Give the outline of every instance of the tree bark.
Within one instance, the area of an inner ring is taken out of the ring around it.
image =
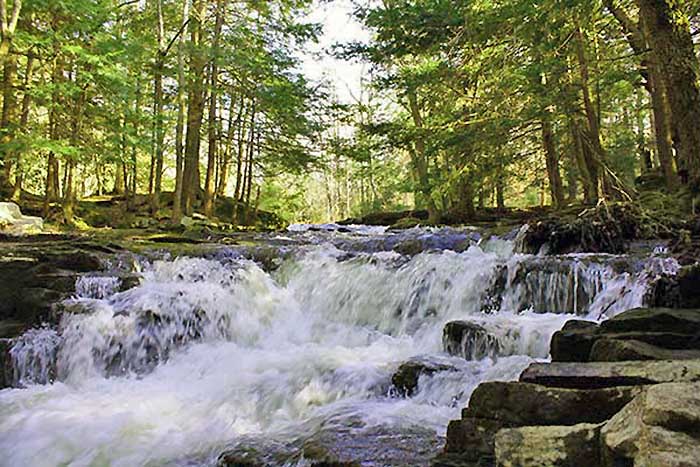
[[[217,110],[218,96],[218,63],[219,45],[220,37],[224,22],[225,12],[225,2],[222,0],[216,0],[216,16],[214,34],[212,41],[212,58],[210,72],[209,120],[208,125],[208,155],[204,199],[204,214],[208,217],[212,217],[215,194],[215,170],[218,153],[218,114]]]
[[[184,155],[183,138],[185,123],[186,102],[185,95],[186,84],[185,61],[185,48],[186,44],[185,35],[182,30],[179,36],[178,55],[178,65],[177,116],[175,142],[176,160],[176,169],[175,192],[173,198],[172,219],[174,223],[179,223],[182,216],[182,204],[184,177]],[[189,19],[189,0],[183,0],[183,12],[181,28],[184,29]]]
[[[435,202],[432,197],[432,191],[430,185],[425,142],[422,135],[416,135],[413,146],[412,156],[414,169],[418,185],[419,192],[424,199],[429,215],[429,223],[437,223],[439,220],[439,214]],[[420,132],[423,128],[423,120],[418,101],[416,89],[408,88],[407,93],[409,108],[415,128]]]
[[[565,199],[563,185],[559,169],[559,158],[556,149],[552,127],[548,114],[543,118],[541,123],[542,127],[542,138],[546,161],[546,165],[552,202],[555,208],[562,208],[565,204]]]
[[[187,127],[185,143],[183,180],[183,205],[185,214],[191,215],[194,209],[194,205],[201,189],[199,177],[199,155],[201,139],[201,129],[205,103],[204,83],[206,63],[206,56],[203,49],[203,38],[205,33],[204,22],[206,11],[206,0],[194,0],[189,26],[190,30],[190,47],[189,82],[187,120]]]
[[[678,1],[668,0],[637,0],[642,20],[649,33],[648,37],[651,47],[651,54],[658,65],[660,78],[665,82],[674,130],[674,139],[678,155],[679,175],[696,191],[700,186],[700,65],[696,56],[688,19]]]

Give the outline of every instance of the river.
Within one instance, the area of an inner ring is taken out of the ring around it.
[[[550,336],[572,317],[599,320],[643,304],[648,282],[661,271],[675,268],[674,261],[650,252],[646,256],[574,255],[551,257],[517,253],[517,235],[486,239],[472,229],[415,229],[399,234],[381,228],[293,226],[289,232],[268,236],[279,257],[265,265],[250,259],[236,246],[223,246],[203,257],[137,257],[128,265],[114,265],[114,274],[88,274],[77,281],[75,292],[58,327],[33,330],[15,341],[12,352],[16,388],[0,390],[0,466],[115,466],[214,465],[224,450],[250,455],[269,465],[312,465],[305,455],[322,450],[356,458],[361,465],[425,465],[440,447],[448,421],[457,417],[480,381],[514,379],[533,361],[547,359]],[[444,353],[442,335],[446,322],[465,319],[483,326],[498,342],[497,353],[474,361]],[[450,369],[421,377],[415,393],[401,398],[390,382],[399,365],[413,359],[438,363]],[[140,285],[122,291],[119,275],[126,271],[141,275]]]

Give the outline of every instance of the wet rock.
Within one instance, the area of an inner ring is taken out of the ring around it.
[[[583,389],[592,389],[619,386],[644,385],[672,382],[691,382],[700,381],[700,360],[688,360],[684,361],[650,361],[570,363],[558,362],[549,364],[545,363],[533,363],[520,375],[520,381],[552,387]]]
[[[101,246],[85,242],[80,242],[60,237],[54,238],[38,238],[30,237],[12,241],[0,239],[0,320],[14,321],[24,324],[26,328],[46,322],[52,322],[52,306],[74,293],[76,281],[80,273],[99,270],[103,268]]]
[[[401,364],[392,377],[392,384],[394,388],[400,396],[409,397],[414,393],[418,386],[420,376],[425,375],[429,376],[435,373],[445,371],[454,371],[455,367],[450,365],[420,360],[414,360]]]
[[[612,362],[619,361],[660,360],[679,360],[700,359],[700,350],[673,350],[667,349],[636,340],[628,340],[603,338],[596,341],[592,348],[590,355],[590,361]]]
[[[498,431],[508,426],[503,421],[486,418],[469,417],[459,420],[454,420],[449,423],[447,431],[447,439],[444,451],[436,459],[435,465],[473,465],[481,462],[487,465],[493,459],[494,451],[494,439]]]
[[[408,256],[414,256],[419,254],[423,252],[425,248],[424,243],[419,239],[415,238],[413,239],[408,239],[400,242],[392,249],[395,251],[403,255]]]
[[[663,276],[659,278],[651,285],[647,298],[648,303],[657,307],[682,308],[700,308],[700,272],[700,265],[694,263],[684,267],[674,276]]]
[[[418,427],[357,427],[351,422],[346,426],[335,426],[324,429],[304,441],[302,450],[304,459],[314,467],[353,467],[357,466],[378,467],[429,466],[432,458],[442,443],[440,439],[432,429]]]
[[[700,457],[700,383],[672,383],[651,386],[636,398],[606,424],[601,433],[605,464],[610,466],[627,465],[662,466],[696,466]]]
[[[480,325],[466,321],[454,321],[446,324],[443,330],[443,347],[446,352],[451,355],[460,356],[468,360],[478,360],[487,357],[493,358],[499,355],[500,345],[497,338]]]
[[[10,338],[15,337],[23,333],[27,329],[27,325],[19,321],[6,320],[4,321],[0,321],[0,338]]]
[[[581,423],[599,423],[610,418],[635,397],[641,390],[633,387],[621,387],[587,390],[552,388],[534,384],[511,382],[487,382],[478,386],[471,397],[469,407],[463,410],[463,418],[473,417],[488,418],[503,422],[507,426],[548,425],[571,425]]]
[[[583,362],[588,361],[591,349],[593,345],[598,338],[598,325],[594,322],[579,320],[572,320],[567,322],[561,330],[556,332],[552,337],[550,345],[550,349],[552,361],[557,362]]]
[[[13,343],[12,339],[0,338],[0,389],[12,386],[13,374],[10,351]]]
[[[695,265],[688,267],[682,269],[678,275],[678,279],[680,300],[679,306],[689,308],[700,308],[700,265],[696,264]]]
[[[552,467],[577,467],[586,465],[591,466],[601,465],[597,440],[602,425],[584,424],[571,426],[541,426],[504,429],[498,432],[495,438],[495,456],[497,465],[504,467],[537,467],[546,465]]]
[[[413,217],[403,217],[396,222],[389,228],[397,230],[410,229],[421,225],[422,221],[420,219]]]

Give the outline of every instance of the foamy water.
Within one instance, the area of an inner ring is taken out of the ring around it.
[[[442,435],[450,419],[458,417],[474,388],[484,380],[514,380],[531,361],[547,358],[550,336],[577,313],[596,320],[642,304],[649,277],[674,265],[658,257],[622,271],[607,258],[571,256],[556,260],[556,267],[532,264],[542,258],[514,254],[511,242],[500,241],[469,247],[465,252],[434,251],[407,258],[392,252],[352,255],[329,244],[311,246],[270,274],[251,261],[183,258],[144,264],[141,286],[118,293],[118,283],[109,279],[82,279],[71,304],[85,312],[66,315],[57,330],[38,330],[20,339],[11,352],[18,368],[14,383],[24,388],[0,390],[0,466],[68,466],[209,465],[230,444],[238,440],[294,442],[312,435],[332,420],[359,430],[379,426],[391,429],[427,427]],[[452,320],[470,320],[486,328],[499,342],[499,358],[469,361],[442,353],[443,325]],[[389,380],[400,364],[418,356],[450,365],[455,369],[421,377],[417,391],[409,398],[394,397]]]

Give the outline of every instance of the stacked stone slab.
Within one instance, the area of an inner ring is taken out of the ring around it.
[[[480,385],[473,394],[468,407],[463,410],[461,419],[452,421],[448,428],[446,448],[433,462],[435,467],[538,466],[700,466],[700,338],[700,310],[639,309],[629,311],[601,324],[577,321],[569,322],[552,340],[553,363],[535,363],[523,372],[519,382],[491,382]]]

